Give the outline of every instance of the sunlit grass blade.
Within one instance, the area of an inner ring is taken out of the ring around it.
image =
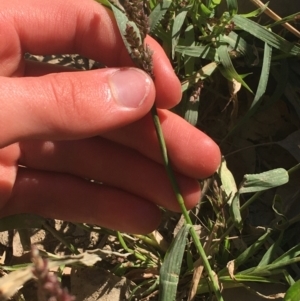
[[[250,258],[259,251],[261,250],[261,247],[265,242],[272,232],[271,229],[267,229],[266,233],[265,233],[254,243],[250,246],[243,252],[234,260],[234,268],[236,269],[243,264],[246,263],[249,258]],[[227,274],[227,268],[225,268],[218,273],[219,276],[224,276],[222,275]],[[242,272],[238,273],[235,275],[241,274],[245,274]]]
[[[252,93],[252,91],[250,87],[246,84],[242,78],[236,71],[233,65],[230,57],[228,51],[228,46],[226,45],[220,45],[217,49],[217,54],[219,55],[222,66],[220,64],[219,68],[224,77],[231,81],[233,79],[240,83],[248,90]]]
[[[167,253],[164,261],[162,266],[160,270],[160,280],[159,301],[174,301],[176,298],[177,287],[179,279],[180,270],[187,239],[191,225],[184,225],[180,230],[173,241]]]
[[[190,8],[188,5],[187,7],[183,8],[176,16],[173,23],[172,28],[172,58],[174,59],[175,52],[175,48],[177,45],[179,40],[181,29],[183,25],[186,18],[188,12]]]
[[[219,60],[217,55],[216,54],[216,49],[213,47],[207,45],[203,46],[186,46],[178,45],[175,47],[175,51],[184,55],[192,56],[193,57],[197,57],[210,60],[217,61]]]
[[[240,15],[235,15],[232,19],[235,25],[259,39],[263,41],[269,45],[287,54],[291,55],[300,56],[300,47],[284,39],[278,35],[270,31],[269,30],[253,21],[246,18]]]
[[[265,42],[264,51],[263,64],[262,68],[259,82],[257,90],[254,99],[250,108],[246,114],[233,128],[227,135],[224,139],[223,141],[225,141],[228,137],[232,135],[243,125],[247,122],[252,115],[256,112],[262,101],[262,98],[266,90],[269,78],[272,54],[272,48],[266,43]]]

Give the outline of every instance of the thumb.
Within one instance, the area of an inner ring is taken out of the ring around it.
[[[154,102],[155,96],[154,84],[149,76],[141,70],[133,68],[116,69],[116,68],[79,72],[54,73],[38,77],[8,78],[4,77],[0,78],[0,101],[1,105],[0,116],[0,125],[3,130],[0,137],[0,147],[26,139],[77,139],[97,135],[103,132],[124,126],[143,117],[150,109]]]

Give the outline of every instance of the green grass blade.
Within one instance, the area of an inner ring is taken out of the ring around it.
[[[205,46],[198,46],[200,45],[192,46],[185,46],[179,45],[175,47],[175,51],[184,55],[186,55],[194,57],[198,57],[204,59],[215,61],[217,61],[219,60],[217,55],[216,54],[216,49],[207,45]]]
[[[31,214],[16,214],[18,215],[13,215],[1,218],[0,221],[0,232],[19,229],[23,229],[34,228],[41,229],[46,221],[47,220],[37,215]]]
[[[238,5],[237,0],[225,0],[227,1],[227,5],[230,15],[233,15],[237,13],[238,9]]]
[[[235,15],[232,19],[235,25],[259,39],[263,41],[269,45],[281,51],[290,55],[299,56],[300,54],[300,47],[294,44],[287,41],[278,35],[272,32],[255,22],[244,17],[240,15]]]
[[[265,266],[269,264],[273,261],[274,256],[276,255],[275,253],[277,250],[281,242],[283,237],[284,231],[281,231],[279,238],[270,246],[266,252],[257,266],[260,267],[261,267]]]
[[[300,244],[298,244],[283,254],[271,263],[276,263],[289,260],[290,258],[294,258],[300,255]]]
[[[288,173],[285,169],[281,168],[277,168],[279,169],[276,169],[265,172],[259,174],[245,175],[244,178],[243,183],[240,189],[239,188],[239,193],[249,193],[266,190],[272,188],[285,184],[289,181],[289,177]]]
[[[170,0],[163,0],[156,6],[150,14],[149,17],[150,33],[153,33],[155,29],[158,25],[162,19],[172,3],[172,1]]]
[[[190,7],[189,6],[180,10],[176,16],[173,23],[172,28],[172,57],[174,60],[175,52],[175,47],[177,46],[179,39],[181,31],[181,29],[183,25]]]
[[[249,258],[250,258],[256,253],[261,250],[261,247],[265,242],[270,235],[271,233],[271,229],[268,229],[257,241],[250,246],[243,252],[234,260],[234,268],[236,269],[243,264],[247,262]],[[222,275],[227,274],[227,268],[225,268],[218,273],[219,276],[224,276]],[[241,272],[236,275],[240,274],[243,274],[243,272]]]
[[[272,48],[266,43],[265,42],[264,53],[263,64],[260,78],[257,90],[252,104],[251,107],[244,117],[237,123],[224,139],[223,141],[224,141],[230,136],[234,133],[243,125],[247,122],[252,115],[256,112],[260,105],[262,101],[262,97],[264,94],[266,90],[269,78],[269,74],[270,70],[272,54]]]
[[[190,229],[191,225],[184,225],[180,230],[173,241],[167,253],[164,261],[162,266],[160,270],[160,282],[159,297],[159,301],[174,301],[176,298],[177,287],[179,279],[180,270],[184,252],[186,244],[186,239]]]
[[[237,73],[233,65],[230,57],[228,51],[228,46],[226,45],[220,45],[217,49],[217,54],[219,55],[222,66],[219,66],[219,68],[224,77],[228,79],[230,82],[233,79],[240,83],[248,90],[252,93],[252,91],[249,86],[245,83],[241,76]]]
[[[186,28],[184,36],[185,36],[183,43],[186,46],[194,46],[195,44],[195,34],[194,27],[195,26],[191,25]],[[194,57],[184,56],[184,62],[185,76],[190,76],[193,74],[195,62],[195,58]]]

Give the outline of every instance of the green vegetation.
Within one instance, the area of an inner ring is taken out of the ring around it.
[[[192,211],[187,211],[172,172],[155,108],[152,112],[167,172],[182,209],[183,219],[165,211],[168,233],[158,240],[160,230],[147,236],[131,236],[98,228],[92,225],[77,225],[89,233],[93,231],[115,235],[122,249],[121,254],[111,251],[110,255],[125,256],[127,261],[115,265],[112,270],[116,275],[123,276],[137,268],[146,273],[151,270],[152,276],[148,278],[141,276],[131,294],[130,300],[147,300],[152,297],[162,301],[182,300],[209,299],[214,295],[217,300],[223,300],[223,290],[243,287],[255,295],[270,299],[282,298],[286,301],[299,301],[300,254],[299,229],[300,211],[294,213],[286,209],[293,207],[299,193],[299,186],[288,182],[299,177],[300,113],[299,89],[300,85],[300,46],[294,33],[280,27],[287,22],[296,23],[300,14],[290,15],[281,20],[257,22],[268,8],[264,5],[258,6],[256,10],[243,15],[238,13],[237,0],[227,0],[228,10],[223,13],[215,14],[221,1],[154,0],[143,3],[132,0],[139,9],[148,12],[150,34],[161,43],[182,83],[183,100],[174,110],[192,124],[207,132],[218,142],[224,155],[220,168],[214,177],[201,181],[204,193],[199,207]],[[151,54],[143,44],[145,24],[126,9],[126,1],[122,2],[125,8],[105,0],[97,1],[111,8],[115,16],[128,51],[137,65],[151,75]],[[0,230],[31,228],[43,228],[50,232],[74,254],[78,254],[78,250],[42,218],[26,215],[0,220]],[[95,256],[102,259],[104,254],[99,250],[89,259],[90,253],[54,259],[51,254],[42,254],[49,258],[49,265],[95,264]],[[32,277],[29,267],[9,266],[2,269],[16,271],[0,281],[0,290],[10,282],[19,279],[19,286]],[[253,282],[266,285],[274,283],[282,285],[282,293],[267,297],[252,287]],[[254,216],[261,210],[256,203],[264,204],[269,209],[267,218],[261,213],[259,222]],[[16,289],[9,289],[3,296],[8,297],[15,293]],[[276,188],[285,184],[290,185],[285,191]],[[173,231],[178,234],[170,242]],[[292,190],[292,195],[288,196],[287,190]]]

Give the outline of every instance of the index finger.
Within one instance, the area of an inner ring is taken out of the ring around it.
[[[26,52],[43,55],[48,54],[77,53],[102,63],[109,67],[128,66],[134,66],[125,48],[112,12],[94,1],[90,0],[82,0],[78,1],[70,0],[28,0],[24,1],[16,0],[2,0],[0,4],[0,27],[6,31],[0,36],[0,44],[5,45],[0,51],[0,62],[9,62],[5,76],[20,72],[21,59],[20,55]],[[147,37],[146,42],[154,52],[153,58],[155,81],[157,96],[157,106],[164,108],[169,108],[175,105],[180,101],[181,95],[180,83],[176,76],[168,59],[160,45],[152,37]]]

